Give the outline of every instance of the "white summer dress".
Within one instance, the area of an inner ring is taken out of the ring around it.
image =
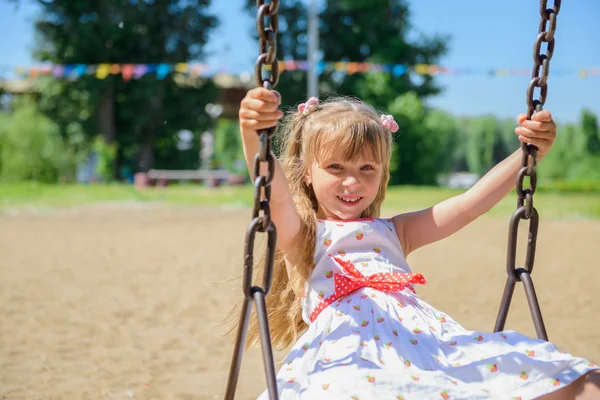
[[[392,220],[369,218],[349,221],[320,220],[318,224],[314,268],[306,285],[306,296],[302,299],[303,319],[310,326],[293,347],[277,375],[278,392],[281,400],[302,399],[396,400],[427,399],[531,399],[556,390],[572,382],[582,375],[599,367],[586,360],[562,352],[552,343],[527,337],[514,331],[492,333],[467,330],[449,316],[420,299],[412,290],[425,281],[421,274],[412,274],[405,259]],[[268,400],[267,390],[258,399]]]

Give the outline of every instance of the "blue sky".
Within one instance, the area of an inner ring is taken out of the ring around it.
[[[409,0],[415,33],[433,34],[437,32],[452,35],[449,52],[440,63],[449,67],[522,68],[532,69],[532,50],[539,23],[539,0],[505,0],[501,2],[474,0]],[[577,0],[563,3],[558,19],[555,54],[551,62],[548,97],[545,108],[551,110],[558,122],[577,121],[581,110],[585,107],[600,115],[600,76],[580,78],[576,71],[585,68],[600,67],[600,48],[597,41],[600,36],[600,0]],[[438,82],[445,88],[442,94],[430,100],[429,104],[462,116],[493,114],[503,117],[513,117],[526,110],[525,93],[530,77],[491,77],[475,75],[466,76],[438,76]],[[213,0],[213,9],[223,22],[214,34],[209,46],[212,53],[208,61],[215,64],[230,63],[237,69],[251,70],[258,47],[252,39],[251,32],[256,22],[242,10],[243,0]],[[34,39],[33,21],[36,9],[31,0],[22,0],[22,5],[15,11],[14,6],[0,0],[0,66],[34,65],[30,52]],[[569,73],[552,75],[552,71],[573,71]],[[222,50],[229,45],[228,53]]]

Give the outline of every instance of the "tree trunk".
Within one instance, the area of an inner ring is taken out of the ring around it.
[[[152,168],[153,164],[154,156],[153,152],[154,142],[163,124],[163,103],[165,91],[164,84],[160,84],[157,88],[157,93],[150,100],[148,111],[151,117],[146,128],[142,133],[142,136],[140,142],[140,151],[138,157],[138,169],[142,172],[146,172]]]
[[[109,144],[113,143],[116,139],[115,112],[115,90],[113,82],[109,82],[102,90],[100,100],[98,118],[99,116],[99,127],[104,139],[105,143]]]
[[[102,88],[98,114],[100,131],[106,144],[111,144],[116,141],[116,123],[115,100],[115,87],[113,82],[107,80],[107,84]],[[120,164],[118,158],[115,158],[113,165],[113,177],[116,181],[120,179],[119,168]]]

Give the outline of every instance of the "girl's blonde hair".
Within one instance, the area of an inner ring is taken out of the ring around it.
[[[301,220],[301,226],[296,242],[302,244],[303,253],[299,255],[299,263],[293,266],[292,277],[288,278],[285,262],[285,255],[277,248],[273,274],[272,288],[267,298],[267,306],[272,343],[282,350],[296,341],[298,336],[308,327],[302,318],[301,299],[304,293],[304,287],[314,263],[315,241],[318,204],[311,186],[306,184],[304,179],[312,162],[328,157],[334,150],[342,150],[344,160],[355,160],[365,149],[370,150],[372,155],[382,168],[382,175],[378,193],[374,201],[362,212],[361,217],[379,217],[381,205],[385,197],[389,175],[389,168],[392,146],[391,132],[383,127],[380,116],[374,108],[354,98],[344,97],[334,97],[320,104],[317,109],[306,116],[294,109],[287,113],[280,123],[276,145],[280,150],[279,161],[288,182],[294,204]],[[256,316],[252,313],[247,339],[247,347],[259,343],[259,334]],[[254,268],[255,282],[262,282],[263,260],[258,260]],[[240,323],[239,318],[232,330]]]

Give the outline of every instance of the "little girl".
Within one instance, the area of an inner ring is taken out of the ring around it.
[[[267,302],[273,343],[285,347],[294,343],[276,378],[280,399],[570,399],[575,398],[600,399],[600,376],[595,365],[586,360],[562,352],[549,342],[530,338],[513,331],[490,333],[468,331],[450,317],[419,298],[414,290],[427,281],[421,274],[412,273],[405,258],[414,250],[453,234],[493,207],[512,189],[521,163],[520,148],[496,166],[468,191],[427,209],[383,219],[379,217],[389,178],[392,137],[398,126],[391,116],[378,114],[372,107],[353,99],[335,99],[322,104],[313,97],[286,116],[280,131],[281,157],[276,165],[271,195],[271,216],[277,228],[278,260],[274,267],[273,285]],[[245,155],[250,171],[258,148],[257,130],[274,126],[284,114],[278,110],[281,98],[277,92],[256,88],[249,91],[242,102],[239,114]],[[529,120],[523,115],[518,117],[519,126],[516,130],[520,140],[537,146],[540,160],[546,155],[554,142],[556,128],[549,111],[540,111]],[[255,322],[250,328],[248,339],[251,345],[258,339]],[[268,399],[266,391],[259,399]]]

